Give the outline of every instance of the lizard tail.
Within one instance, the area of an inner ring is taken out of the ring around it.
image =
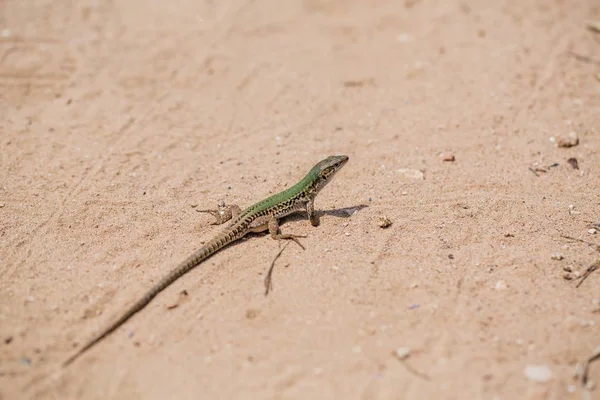
[[[141,298],[122,314],[122,316],[97,335],[62,364],[65,367],[72,363],[89,349],[109,335],[137,313],[146,307],[154,298],[159,293],[174,282],[180,277],[189,271],[216,252],[233,241],[228,233],[223,232],[192,254],[168,274],[164,277]]]

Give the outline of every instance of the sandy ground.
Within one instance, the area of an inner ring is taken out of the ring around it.
[[[600,4],[594,0],[564,1],[360,1],[356,0],[252,1],[1,1],[0,13],[0,399],[73,399],[255,398],[270,399],[344,398],[349,399],[580,399],[584,394],[572,371],[600,345],[600,270],[576,288],[577,279],[600,255],[593,246],[561,238],[566,235],[600,244],[600,235],[587,232],[600,221],[600,36],[586,29],[585,20],[600,20]],[[218,229],[192,207],[212,208],[222,201],[247,206],[296,182],[319,160],[332,154],[347,154],[351,160],[316,200],[322,224],[315,229],[302,217],[285,222],[283,231],[306,235],[306,252],[291,244],[275,265],[272,293],[265,297],[263,280],[279,245],[260,233],[224,250],[176,282],[124,326],[68,368],[59,365]],[[552,143],[574,131],[579,145],[564,149]],[[600,385],[600,365],[591,364],[590,378]],[[411,350],[404,361],[393,355],[398,348]],[[384,230],[377,225],[385,214],[393,224]],[[442,153],[454,153],[455,161],[442,161]],[[576,157],[579,170],[566,161]]]

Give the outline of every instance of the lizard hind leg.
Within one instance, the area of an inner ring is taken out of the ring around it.
[[[305,247],[299,242],[298,238],[306,238],[306,236],[304,235],[284,234],[280,232],[279,225],[277,218],[273,217],[268,220],[268,229],[270,234],[273,239],[278,240],[292,240],[300,246],[305,251]]]
[[[226,206],[222,202],[217,210],[208,209],[204,210],[195,210],[198,212],[211,214],[216,220],[210,224],[212,225],[219,225],[237,217],[242,212],[241,208],[237,205],[232,205]]]

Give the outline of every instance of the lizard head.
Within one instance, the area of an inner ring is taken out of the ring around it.
[[[348,161],[349,157],[345,155],[341,155],[339,156],[331,156],[321,161],[313,167],[312,171],[310,171],[314,173],[314,178],[316,181],[316,192],[320,191],[325,185],[330,182],[332,178]]]

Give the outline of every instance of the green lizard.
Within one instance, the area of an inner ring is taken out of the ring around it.
[[[268,230],[272,238],[276,240],[288,239],[293,240],[300,244],[297,239],[304,236],[280,233],[278,219],[297,212],[306,211],[311,224],[316,227],[319,223],[314,210],[314,201],[317,194],[347,162],[349,158],[345,155],[328,157],[314,166],[303,179],[293,186],[253,205],[242,211],[238,205],[232,205],[220,210],[199,210],[212,214],[216,220],[213,224],[221,224],[231,220],[228,226],[181,263],[154,286],[140,299],[124,312],[122,316],[97,335],[78,351],[62,364],[67,366],[92,347],[118,328],[134,315],[148,305],[155,296],[183,275],[224,247],[252,232],[260,232]]]

